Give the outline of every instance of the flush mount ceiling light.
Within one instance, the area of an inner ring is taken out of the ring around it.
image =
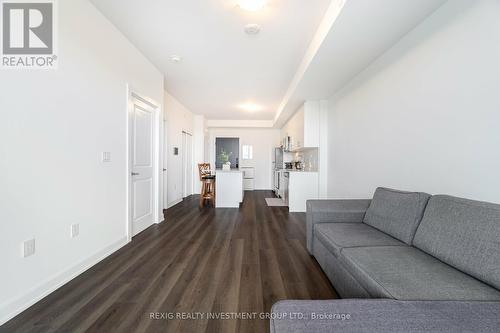
[[[238,0],[238,6],[244,10],[251,11],[255,11],[259,10],[263,8],[267,2],[267,0]]]
[[[247,24],[245,27],[244,31],[248,34],[250,35],[254,35],[258,34],[261,30],[261,27],[257,24]]]
[[[173,55],[171,56],[170,57],[170,61],[174,63],[178,63],[182,62],[182,57],[181,57],[177,55]]]
[[[239,108],[246,111],[251,112],[257,112],[262,110],[263,108],[262,106],[257,104],[251,103],[246,103],[238,105]]]

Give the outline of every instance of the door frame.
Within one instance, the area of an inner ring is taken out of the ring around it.
[[[194,147],[193,134],[187,131],[183,130],[181,137],[182,141],[181,146],[182,160],[181,162],[183,175],[182,176],[182,199],[186,198],[194,194],[194,180],[195,182],[194,174]],[[190,164],[187,160],[188,154],[186,153],[188,148],[187,142],[188,137],[190,137]],[[190,175],[191,184],[187,184],[186,177],[188,175]]]
[[[131,176],[133,162],[132,159],[132,131],[133,100],[136,99],[152,107],[154,111],[153,138],[155,147],[153,154],[153,223],[160,223],[159,217],[158,208],[162,206],[160,192],[160,165],[161,155],[160,151],[161,147],[160,143],[161,129],[160,125],[161,105],[152,99],[147,97],[139,92],[131,86],[127,84],[126,131],[126,154],[127,158],[126,177],[126,226],[126,230],[128,242],[132,241],[133,233],[132,223],[133,219],[132,197],[131,193],[132,189],[132,174]]]

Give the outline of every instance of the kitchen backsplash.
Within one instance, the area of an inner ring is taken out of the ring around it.
[[[308,171],[318,171],[318,149],[309,149],[293,153],[289,152],[284,154],[284,162],[293,162],[300,161],[302,162],[303,170]]]
[[[303,163],[303,169],[307,171],[317,171],[318,169],[318,149],[309,149],[311,150],[307,150],[297,153],[303,157],[300,159]]]

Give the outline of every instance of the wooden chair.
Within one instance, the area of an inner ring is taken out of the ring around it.
[[[202,163],[198,164],[199,172],[199,176],[201,183],[200,207],[200,208],[204,207],[205,203],[207,200],[215,207],[216,184],[215,179],[215,175],[211,175],[211,168],[209,163]]]

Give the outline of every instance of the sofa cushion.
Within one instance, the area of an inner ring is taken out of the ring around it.
[[[314,225],[318,223],[336,223],[357,222],[362,223],[366,212],[370,204],[371,200],[357,199],[351,200],[307,200],[306,229],[306,242],[309,253],[312,253],[314,236]]]
[[[313,255],[333,285],[338,296],[342,298],[361,298],[365,299],[371,297],[368,293],[350,273],[345,269],[343,264],[341,264],[340,260],[336,257],[324,246],[322,242],[316,239],[313,246]]]
[[[500,300],[500,291],[493,288],[464,273],[413,247],[388,246],[384,247],[343,248],[340,259],[349,271],[374,298],[392,298],[402,300]]]
[[[371,203],[364,217],[364,223],[372,226],[410,245],[411,245],[416,230],[422,218],[427,202],[430,197],[429,194],[417,192],[406,192],[383,188],[377,188]]]
[[[315,225],[315,235],[331,253],[337,257],[339,257],[341,249],[347,247],[372,246],[382,246],[386,245],[403,246],[407,246],[406,244],[364,223],[325,223]]]
[[[483,281],[500,290],[500,205],[458,198],[442,195],[431,197],[423,219],[417,231],[414,241],[415,246],[446,263]]]

